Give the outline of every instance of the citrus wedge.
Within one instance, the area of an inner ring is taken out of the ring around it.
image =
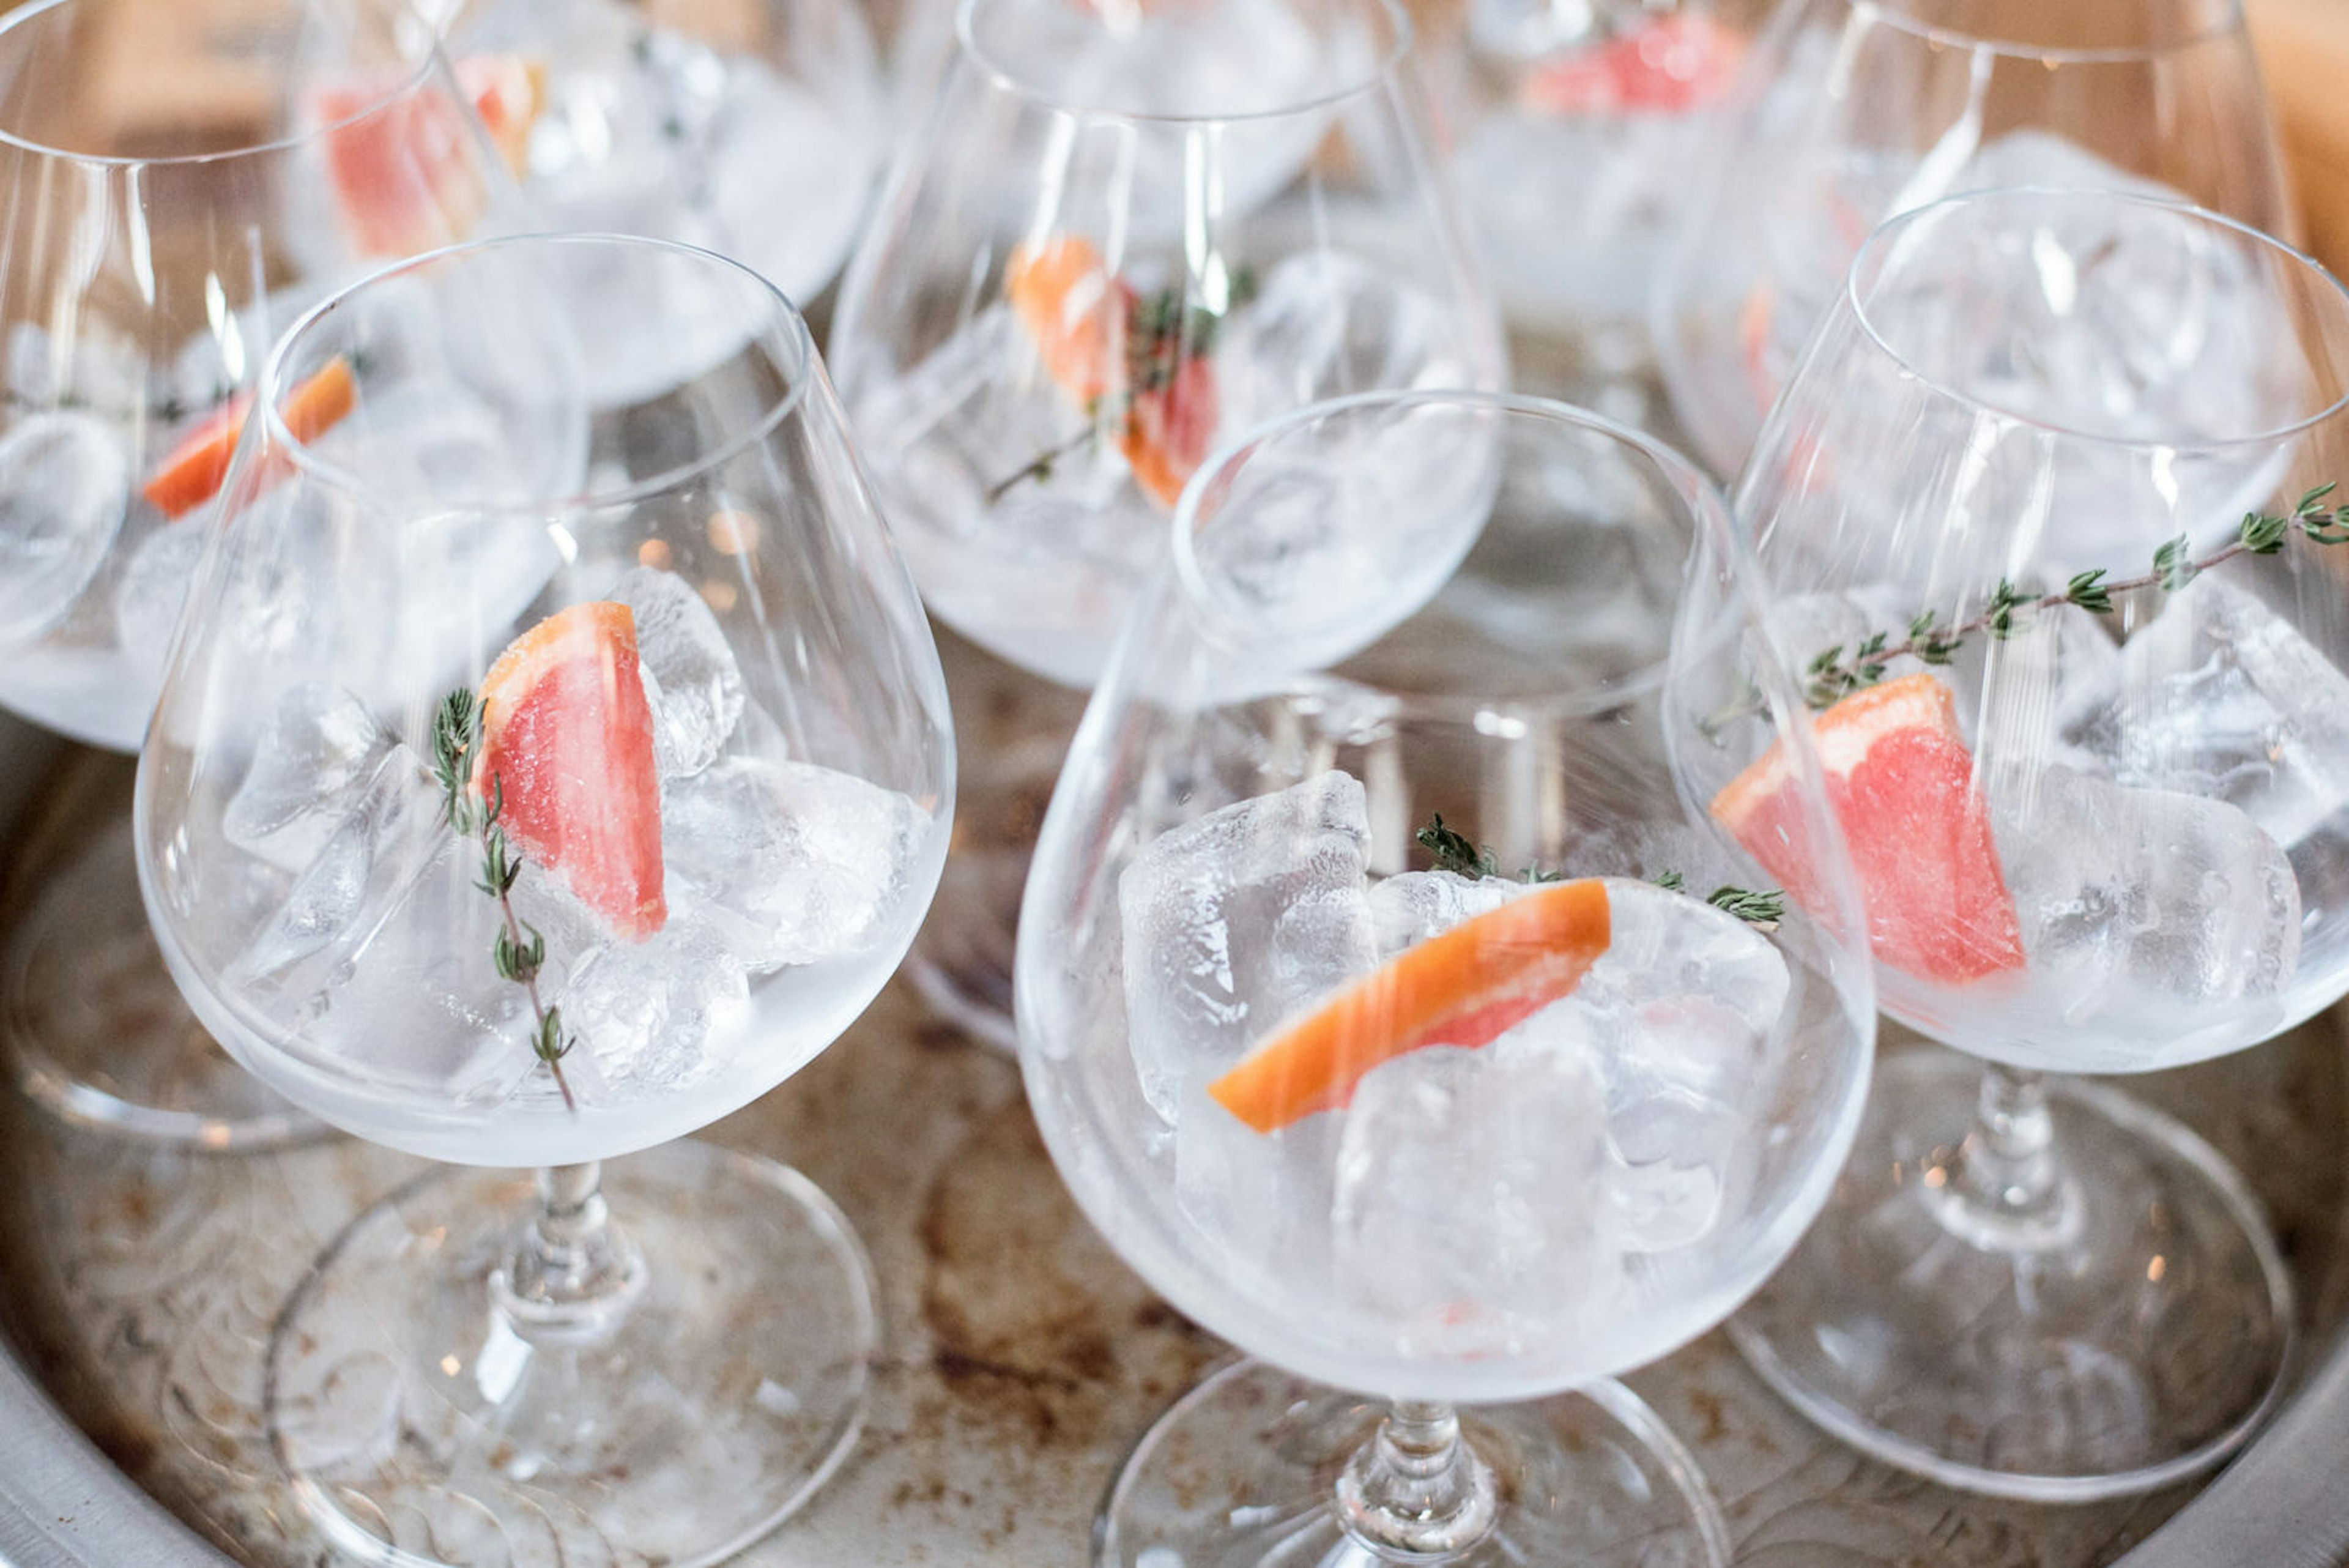
[[[203,420],[171,450],[140,490],[143,496],[167,517],[177,518],[212,497],[222,483],[249,412],[251,394],[241,394]],[[356,402],[357,388],[349,362],[340,355],[295,386],[280,405],[282,419],[294,440],[305,443],[316,439],[349,413]]]
[[[1063,235],[1012,253],[1007,291],[1015,314],[1034,343],[1049,377],[1090,417],[1101,418],[1103,400],[1132,393],[1121,421],[1112,406],[1107,417],[1117,429],[1115,443],[1143,489],[1168,507],[1208,453],[1220,413],[1213,363],[1177,341],[1138,351],[1132,331],[1137,298],[1131,286],[1107,270],[1095,246],[1082,237]],[[1154,355],[1164,355],[1161,363],[1131,363]]]
[[[1173,506],[1188,479],[1204,461],[1212,443],[1219,415],[1218,396],[1212,364],[1196,357],[1183,359],[1164,388],[1138,392],[1119,444],[1139,484],[1164,505]]]
[[[624,938],[642,940],[666,922],[660,808],[652,715],[641,679],[633,613],[623,604],[599,600],[573,606],[542,621],[503,650],[480,687],[483,734],[471,785],[482,799],[502,802],[498,824],[532,861],[560,875],[577,896]]]
[[[1519,91],[1527,107],[1555,115],[1613,114],[1632,111],[1682,114],[1718,99],[1735,80],[1744,50],[1744,37],[1733,30],[1700,15],[1664,14],[1631,25],[1602,44],[1579,49],[1533,70]]]
[[[1007,290],[1013,310],[1037,348],[1048,376],[1073,400],[1086,405],[1125,385],[1123,353],[1133,301],[1133,289],[1108,271],[1092,244],[1080,236],[1057,236],[1036,247],[1019,245],[1009,259]]]
[[[542,58],[501,53],[471,56],[453,61],[452,71],[509,169],[518,179],[527,171],[529,138],[533,128],[546,105],[546,64]]]
[[[1365,1074],[1392,1058],[1431,1044],[1479,1047],[1573,990],[1611,940],[1609,909],[1604,884],[1595,878],[1546,886],[1411,948],[1341,992],[1306,1018],[1280,1029],[1251,1055],[1209,1085],[1208,1093],[1242,1122],[1268,1134],[1317,1112],[1344,1106]]]
[[[462,239],[489,197],[467,144],[475,134],[461,104],[425,85],[403,95],[391,81],[372,78],[323,88],[314,99],[314,116],[330,129],[323,139],[327,171],[349,237],[362,255],[404,256]],[[523,56],[489,54],[470,57],[453,67],[460,88],[508,165],[518,171],[525,157],[529,132],[543,105],[544,66]]]
[[[1953,694],[1943,680],[1921,671],[1852,693],[1812,718],[1829,801],[1843,831],[1865,902],[1875,956],[1896,970],[1939,983],[1961,984],[2023,966],[2024,960],[2016,912],[1998,859],[1983,796],[1973,780],[1972,757],[1958,729]],[[1798,905],[1822,907],[1806,827],[1783,748],[1775,745],[1715,797],[1711,812],[1781,883]]]

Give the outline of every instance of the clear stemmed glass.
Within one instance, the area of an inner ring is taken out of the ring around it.
[[[860,230],[893,141],[874,42],[855,0],[748,0],[724,5],[639,4],[632,0],[440,0],[453,11],[444,37],[458,60],[499,59],[531,112],[505,131],[528,196],[550,229],[629,233],[706,247],[748,265],[803,306],[818,298],[843,266]],[[574,310],[605,313],[602,349],[584,367],[589,396],[600,404],[632,402],[696,370],[715,323],[688,323],[671,316],[608,310],[609,285],[585,275]]]
[[[2121,193],[2009,192],[1961,196],[1898,219],[1871,240],[1762,437],[1735,498],[1769,578],[1801,594],[1781,603],[1781,650],[1807,670],[1822,751],[1867,899],[1887,1012],[1987,1064],[1930,1054],[1891,1062],[1827,1216],[1733,1331],[1761,1371],[1822,1425],[1877,1456],[1954,1486],[2052,1501],[2147,1490],[2209,1466],[2240,1442],[2273,1400],[2292,1343],[2292,1303],[2273,1241],[2239,1178],[2190,1132],[2118,1095],[2044,1074],[2147,1072],[2248,1047],[2313,1014],[2349,986],[2349,769],[2331,747],[2349,731],[2349,607],[2329,542],[2339,494],[2304,496],[2349,470],[2349,295],[2306,257],[2218,215]],[[1722,797],[1768,865],[1767,820]]]
[[[1204,0],[1141,9],[1057,0],[966,0],[957,16],[957,48],[921,132],[902,151],[877,213],[843,280],[831,355],[881,498],[933,614],[994,656],[1070,688],[1090,687],[1145,574],[1164,550],[1164,521],[1183,483],[1218,439],[1322,397],[1397,388],[1499,385],[1497,322],[1429,155],[1421,91],[1408,67],[1410,24],[1391,0]],[[994,681],[1030,715],[988,753],[1001,760],[970,779],[939,917],[916,953],[916,974],[944,1010],[1008,1045],[1012,927],[1040,800],[1073,726],[1075,704],[998,669]],[[957,716],[973,727],[988,718],[977,680],[957,683]],[[1280,520],[1295,533],[1314,527],[1303,510]]]
[[[1185,493],[1173,564],[1137,610],[1089,708],[1040,839],[1019,941],[1019,1026],[1028,1093],[1058,1168],[1097,1228],[1176,1307],[1257,1356],[1195,1386],[1152,1428],[1113,1486],[1095,1540],[1101,1563],[1725,1563],[1727,1534],[1689,1455],[1612,1374],[1651,1361],[1719,1322],[1785,1254],[1825,1197],[1864,1102],[1875,1019],[1857,895],[1775,914],[1759,871],[1706,816],[1704,717],[1754,695],[1780,726],[1787,820],[1801,824],[1821,888],[1850,887],[1792,679],[1775,664],[1742,545],[1712,489],[1668,449],[1564,405],[1468,393],[1367,395],[1299,410],[1221,453]],[[1532,658],[1460,612],[1449,574],[1484,526],[1516,512],[1546,517],[1557,550],[1582,564],[1553,606],[1573,645]],[[1365,513],[1417,507],[1445,537],[1360,535],[1360,556],[1263,550],[1303,471],[1365,474],[1350,501]],[[1483,490],[1448,493],[1426,474],[1485,471]]]
[[[1715,125],[1699,185],[1654,291],[1655,333],[1680,425],[1717,473],[1734,474],[1862,242],[1882,220],[1952,193],[1997,186],[2116,187],[2196,202],[2288,238],[2294,224],[2274,132],[2239,0],[1792,0],[1756,44],[1734,102]]]
[[[1650,291],[1691,186],[1685,172],[1698,161],[1708,125],[1726,101],[1767,7],[1765,0],[1680,0],[1675,4],[1552,5],[1549,0],[1463,0],[1430,26],[1431,71],[1452,132],[1448,164],[1487,265],[1506,328],[1514,388],[1568,400],[1669,437],[1671,412],[1651,335]]]
[[[420,19],[397,0],[264,0],[241,13],[235,50],[223,53],[201,26],[177,37],[170,12],[124,0],[44,0],[0,18],[0,190],[8,192],[10,242],[0,254],[0,331],[6,335],[0,418],[0,703],[40,723],[103,748],[136,750],[161,679],[163,653],[251,386],[268,346],[301,311],[374,265],[515,223],[512,185],[471,111],[494,90],[453,75]],[[28,963],[20,950],[8,962],[22,977],[5,1026],[16,1075],[40,1103],[76,1121],[207,1148],[256,1147],[317,1129],[240,1071],[170,1009],[136,1034],[70,1024],[97,1019],[80,966]],[[102,854],[67,871],[19,946],[49,932],[141,928],[127,854]]]
[[[327,1249],[278,1318],[267,1357],[264,1417],[304,1504],[339,1548],[371,1563],[478,1562],[541,1549],[683,1564],[715,1562],[792,1511],[842,1459],[860,1425],[876,1324],[866,1263],[842,1216],[801,1176],[764,1160],[675,1139],[761,1095],[823,1049],[880,989],[909,945],[941,867],[954,772],[941,675],[914,589],[880,523],[802,318],[757,275],[708,253],[636,238],[558,235],[452,250],[378,275],[305,317],[271,357],[272,389],[347,375],[350,411],[306,441],[275,409],[245,436],[193,586],[139,776],[137,850],[150,916],[181,991],[237,1059],[295,1102],[367,1139],[469,1168],[540,1165],[538,1181],[478,1168],[425,1176],[358,1217]],[[590,417],[573,371],[598,334],[563,311],[576,269],[620,282],[632,308],[738,322],[740,350],[642,406]]]

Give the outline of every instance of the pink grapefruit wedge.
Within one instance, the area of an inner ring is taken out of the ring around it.
[[[1972,757],[1959,731],[1951,689],[1932,674],[1919,672],[1852,693],[1812,719],[1830,804],[1843,830],[1865,901],[1875,957],[1898,971],[1942,984],[1962,984],[2023,966],[2024,960],[2016,912],[1997,857],[1984,799],[1973,778]],[[1783,746],[1775,745],[1715,797],[1711,811],[1781,883],[1796,903],[1818,909],[1826,901],[1814,870],[1809,835]]]
[[[1700,108],[1722,97],[1734,81],[1746,47],[1742,35],[1708,18],[1685,13],[1662,15],[1633,24],[1604,43],[1579,49],[1537,68],[1526,78],[1519,93],[1527,107],[1555,115],[1607,115],[1635,111],[1676,114]]]
[[[665,925],[661,822],[652,716],[640,675],[634,616],[622,603],[598,601],[574,605],[541,622],[506,649],[481,683],[482,739],[471,782],[477,795],[503,801],[499,821],[509,837],[533,862],[560,875],[576,895],[624,938],[643,940]]]

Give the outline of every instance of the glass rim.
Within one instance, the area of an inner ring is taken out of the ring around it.
[[[1224,632],[1233,626],[1195,553],[1200,505],[1220,480],[1244,467],[1257,450],[1331,418],[1370,409],[1453,408],[1526,419],[1600,437],[1645,459],[1681,502],[1689,518],[1692,548],[1712,547],[1738,578],[1740,599],[1747,599],[1760,569],[1734,521],[1723,491],[1688,457],[1649,433],[1565,400],[1516,392],[1438,388],[1364,391],[1307,404],[1244,431],[1210,452],[1184,487],[1170,521],[1172,578],[1186,603],[1208,626]],[[1557,691],[1487,696],[1405,691],[1314,666],[1291,670],[1291,687],[1330,681],[1379,697],[1399,718],[1440,721],[1481,712],[1569,719],[1601,712],[1652,691],[1665,682],[1670,651],[1613,680],[1562,682]],[[1790,671],[1779,669],[1790,697],[1795,690]]]
[[[2206,44],[2229,33],[2240,32],[2246,24],[2242,0],[2223,0],[2219,15],[2209,24],[2168,40],[2139,46],[2033,47],[2015,40],[1926,22],[1908,10],[1913,0],[1844,0],[1850,12],[1871,11],[1883,24],[1933,47],[1958,48],[2005,57],[2052,64],[2121,64],[2153,60]]]
[[[447,68],[439,30],[404,0],[365,0],[381,10],[407,15],[423,26],[429,42],[396,83],[353,112],[333,121],[266,140],[205,152],[140,155],[100,154],[58,147],[18,133],[0,118],[0,143],[36,156],[92,168],[128,169],[192,167],[229,162],[295,151],[372,117],[397,101],[413,95],[427,78]],[[35,0],[0,16],[0,52],[15,44],[14,32],[53,12],[97,0]],[[459,91],[451,94],[470,121],[474,113]]]
[[[766,439],[801,409],[821,362],[805,318],[787,295],[754,269],[708,248],[636,234],[593,232],[536,232],[460,243],[424,253],[369,274],[303,312],[273,348],[258,384],[257,398],[268,445],[280,449],[288,463],[339,491],[363,496],[368,488],[360,478],[295,438],[285,421],[278,393],[290,360],[314,327],[356,296],[428,267],[466,262],[495,253],[568,246],[629,249],[682,256],[748,281],[771,323],[780,320],[800,361],[787,389],[757,419],[689,460],[616,487],[510,503],[460,502],[438,509],[473,517],[542,517],[551,510],[578,510],[630,504],[669,492],[730,462]]]
[[[2282,259],[2294,275],[2319,280],[2338,303],[2341,324],[2349,328],[2349,287],[2313,255],[2244,222],[2197,205],[2112,188],[2032,186],[1987,188],[1954,193],[1897,214],[1882,223],[1861,245],[1843,280],[1841,299],[1868,342],[1898,368],[1945,400],[2013,425],[2038,431],[2065,440],[2118,451],[2158,451],[2179,453],[2223,452],[2273,444],[2297,437],[2349,411],[2349,357],[2340,364],[2342,389],[2328,405],[2283,424],[2235,435],[2173,440],[2102,433],[2014,410],[1949,385],[1943,378],[1925,372],[1886,337],[1861,296],[1862,275],[1915,226],[1955,210],[2026,199],[2101,202],[2143,208],[2207,229],[2225,231],[2250,241],[2259,253]],[[1789,391],[1807,369],[1808,349],[1785,388]]]
[[[1351,0],[1384,18],[1391,32],[1387,48],[1364,77],[1312,97],[1267,109],[1219,114],[1151,113],[1060,99],[1017,74],[977,43],[972,19],[980,5],[1000,0],[957,0],[954,26],[957,52],[995,87],[1051,111],[1081,120],[1137,125],[1209,126],[1268,123],[1323,111],[1388,87],[1413,47],[1414,34],[1412,19],[1398,0]]]

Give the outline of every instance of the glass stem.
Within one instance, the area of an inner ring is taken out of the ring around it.
[[[1961,1148],[1952,1189],[1961,1227],[1975,1243],[2006,1250],[2056,1245],[2066,1240],[2076,1219],[2076,1203],[2056,1147],[2044,1074],[1988,1063],[1979,1092],[1974,1125]]]
[[[1372,1436],[1350,1459],[1336,1484],[1336,1501],[1342,1524],[1350,1537],[1388,1558],[1422,1556],[1439,1561],[1474,1546],[1492,1530],[1497,1514],[1497,1490],[1492,1470],[1463,1438],[1454,1407],[1448,1404],[1397,1400]]]
[[[612,1222],[600,1191],[600,1162],[544,1168],[536,1175],[542,1207],[518,1239],[511,1257],[492,1275],[492,1293],[522,1338],[541,1343],[583,1343],[601,1339],[619,1324],[642,1293],[647,1279],[642,1254]]]

